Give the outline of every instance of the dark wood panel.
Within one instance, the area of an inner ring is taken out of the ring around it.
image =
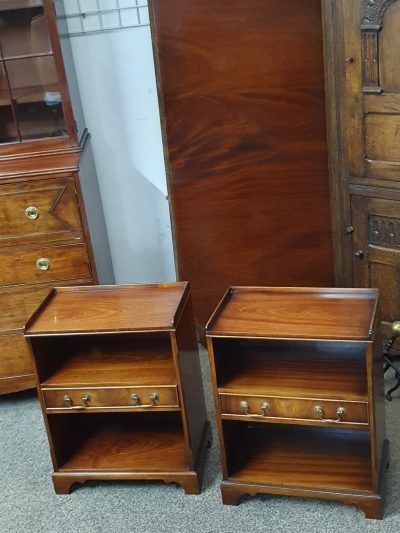
[[[194,298],[195,314],[198,322],[204,322],[229,284],[256,285],[329,285],[333,284],[325,109],[321,9],[320,0],[253,0],[250,9],[248,3],[226,0],[152,0],[150,4],[159,81],[169,185],[179,277],[190,281]]]

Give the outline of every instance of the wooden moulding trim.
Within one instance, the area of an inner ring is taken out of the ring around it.
[[[207,335],[207,337],[212,338],[241,339],[252,340],[261,340],[284,341],[314,342],[335,343],[349,343],[347,342],[365,344],[371,341],[369,337],[361,338],[356,338],[348,337],[344,339],[343,337],[335,337],[331,336],[314,338],[310,337],[288,337],[290,336],[283,337],[269,336],[263,335],[257,336],[253,334],[230,334],[214,331]]]
[[[151,332],[156,333],[175,332],[175,322],[179,322],[185,304],[190,293],[188,282],[164,282],[166,283],[142,284],[114,285],[103,285],[65,286],[53,287],[51,291],[37,309],[25,325],[24,331],[24,335],[28,337],[49,337],[62,335],[66,336],[79,335],[97,335],[118,334],[141,333],[146,333]],[[119,330],[83,331],[71,331],[65,332],[61,331],[57,332],[52,331],[50,332],[44,331],[31,333],[29,329],[36,320],[38,316],[49,303],[52,298],[58,293],[75,291],[80,292],[87,292],[99,289],[104,290],[113,290],[127,288],[134,286],[149,287],[166,287],[180,285],[185,286],[184,294],[178,306],[178,310],[171,326],[163,328],[136,329],[128,330],[123,329]]]
[[[38,316],[42,311],[54,297],[57,293],[57,288],[53,287],[54,288],[51,288],[49,292],[42,302],[35,311],[30,318],[26,323],[24,327],[24,333],[26,336],[28,330],[32,325],[35,321]]]
[[[84,150],[84,148],[87,144],[90,138],[90,134],[87,129],[85,129],[80,140],[79,144],[68,146],[56,146],[53,148],[42,150],[41,151],[39,146],[32,151],[31,152],[27,151],[22,153],[9,153],[4,155],[0,155],[0,161],[7,161],[19,159],[42,157],[50,155],[59,155],[73,153],[78,153]]]
[[[258,493],[283,494],[283,495],[290,494],[294,496],[304,496],[308,497],[312,496],[317,498],[326,499],[338,499],[342,497],[348,496],[352,498],[360,498],[360,500],[371,499],[381,499],[380,495],[371,490],[357,490],[353,491],[349,490],[331,489],[311,489],[293,486],[283,486],[261,483],[260,484],[243,481],[229,477],[221,483],[221,487],[240,489],[242,494],[254,495]]]
[[[208,332],[214,325],[216,321],[217,317],[222,311],[225,307],[234,291],[237,287],[229,287],[215,309],[210,318],[205,326],[206,337],[207,336],[211,336]]]
[[[171,327],[174,329],[176,329],[179,323],[186,306],[186,305],[191,293],[189,284],[186,280],[181,282],[176,282],[181,284],[185,287],[183,295],[179,303],[176,311],[174,316],[172,320]]]

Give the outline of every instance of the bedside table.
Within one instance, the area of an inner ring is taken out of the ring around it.
[[[31,345],[39,395],[47,431],[54,468],[53,481],[57,494],[68,493],[73,483],[91,480],[124,480],[152,479],[179,483],[189,495],[199,493],[201,463],[205,447],[210,441],[209,425],[207,421],[189,287],[186,283],[165,283],[167,284],[54,288],[26,325],[25,334]]]
[[[225,504],[237,504],[242,494],[267,493],[338,500],[361,507],[369,518],[382,518],[381,484],[388,459],[388,442],[385,437],[384,393],[380,335],[378,330],[377,291],[368,289],[256,288],[233,287],[226,294],[207,325],[206,333],[213,380],[223,470],[222,497]]]

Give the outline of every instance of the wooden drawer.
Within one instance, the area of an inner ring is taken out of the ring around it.
[[[67,177],[54,179],[27,182],[26,180],[0,186],[0,245],[17,245],[33,241],[37,242],[45,240],[69,240],[81,238],[82,230],[81,222],[76,198],[73,178]]]
[[[368,411],[367,402],[329,400],[323,399],[295,398],[268,396],[251,396],[235,394],[219,394],[222,415],[253,419],[269,421],[301,421],[342,424],[357,424],[368,425]]]
[[[0,334],[0,392],[2,392],[2,386],[7,384],[1,382],[4,379],[13,378],[21,376],[32,376],[32,387],[35,386],[33,378],[33,366],[29,348],[26,342],[22,331],[6,334]]]
[[[1,308],[2,312],[0,316],[0,332],[10,330],[21,329],[49,292],[53,284],[51,284],[28,286],[29,287],[21,286],[5,287],[0,290],[0,294]],[[57,283],[60,285],[86,285],[93,284],[93,278],[85,278],[83,279],[76,279],[69,281],[64,281]]]
[[[179,408],[179,402],[176,386],[160,386],[158,385],[153,387],[149,386],[143,387],[123,387],[95,388],[91,387],[85,388],[43,388],[42,390],[46,407],[49,410],[78,411],[96,409],[126,409],[144,411],[142,410],[165,409],[172,409]]]
[[[72,279],[91,277],[89,262],[85,244],[73,244],[69,245],[46,247],[25,248],[17,249],[13,248],[7,249],[0,249],[0,285],[12,285],[36,283],[40,283],[71,278]]]

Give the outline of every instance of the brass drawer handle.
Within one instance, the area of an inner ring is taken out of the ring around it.
[[[46,271],[50,269],[51,264],[49,259],[45,258],[39,258],[36,263],[37,270],[38,269],[42,271]]]
[[[25,213],[26,217],[31,220],[35,220],[38,219],[40,214],[39,209],[34,206],[28,206],[30,207],[26,208]]]
[[[320,406],[316,406],[313,408],[313,412],[318,415],[322,421],[327,422],[335,423],[343,421],[343,418],[346,414],[346,409],[342,407],[339,407],[336,409],[336,413],[338,417],[337,419],[327,419],[323,417],[324,413],[323,408]]]
[[[148,404],[141,404],[140,402],[140,398],[137,394],[133,393],[130,395],[130,399],[136,404],[132,407],[139,408],[150,408],[155,407],[157,406],[155,402],[159,399],[159,396],[157,392],[155,392],[151,394],[150,399],[152,403]]]
[[[63,398],[63,400],[65,404],[65,406],[72,410],[81,410],[86,408],[86,406],[73,406],[73,404],[72,400],[69,395],[64,395]]]
[[[249,413],[250,407],[247,401],[241,401],[239,405],[240,405],[240,408],[244,415],[255,418],[262,418],[266,416],[267,416],[267,411],[269,410],[270,406],[268,402],[264,402],[260,405],[261,411],[262,409],[263,414],[259,414],[255,413],[256,414]]]

